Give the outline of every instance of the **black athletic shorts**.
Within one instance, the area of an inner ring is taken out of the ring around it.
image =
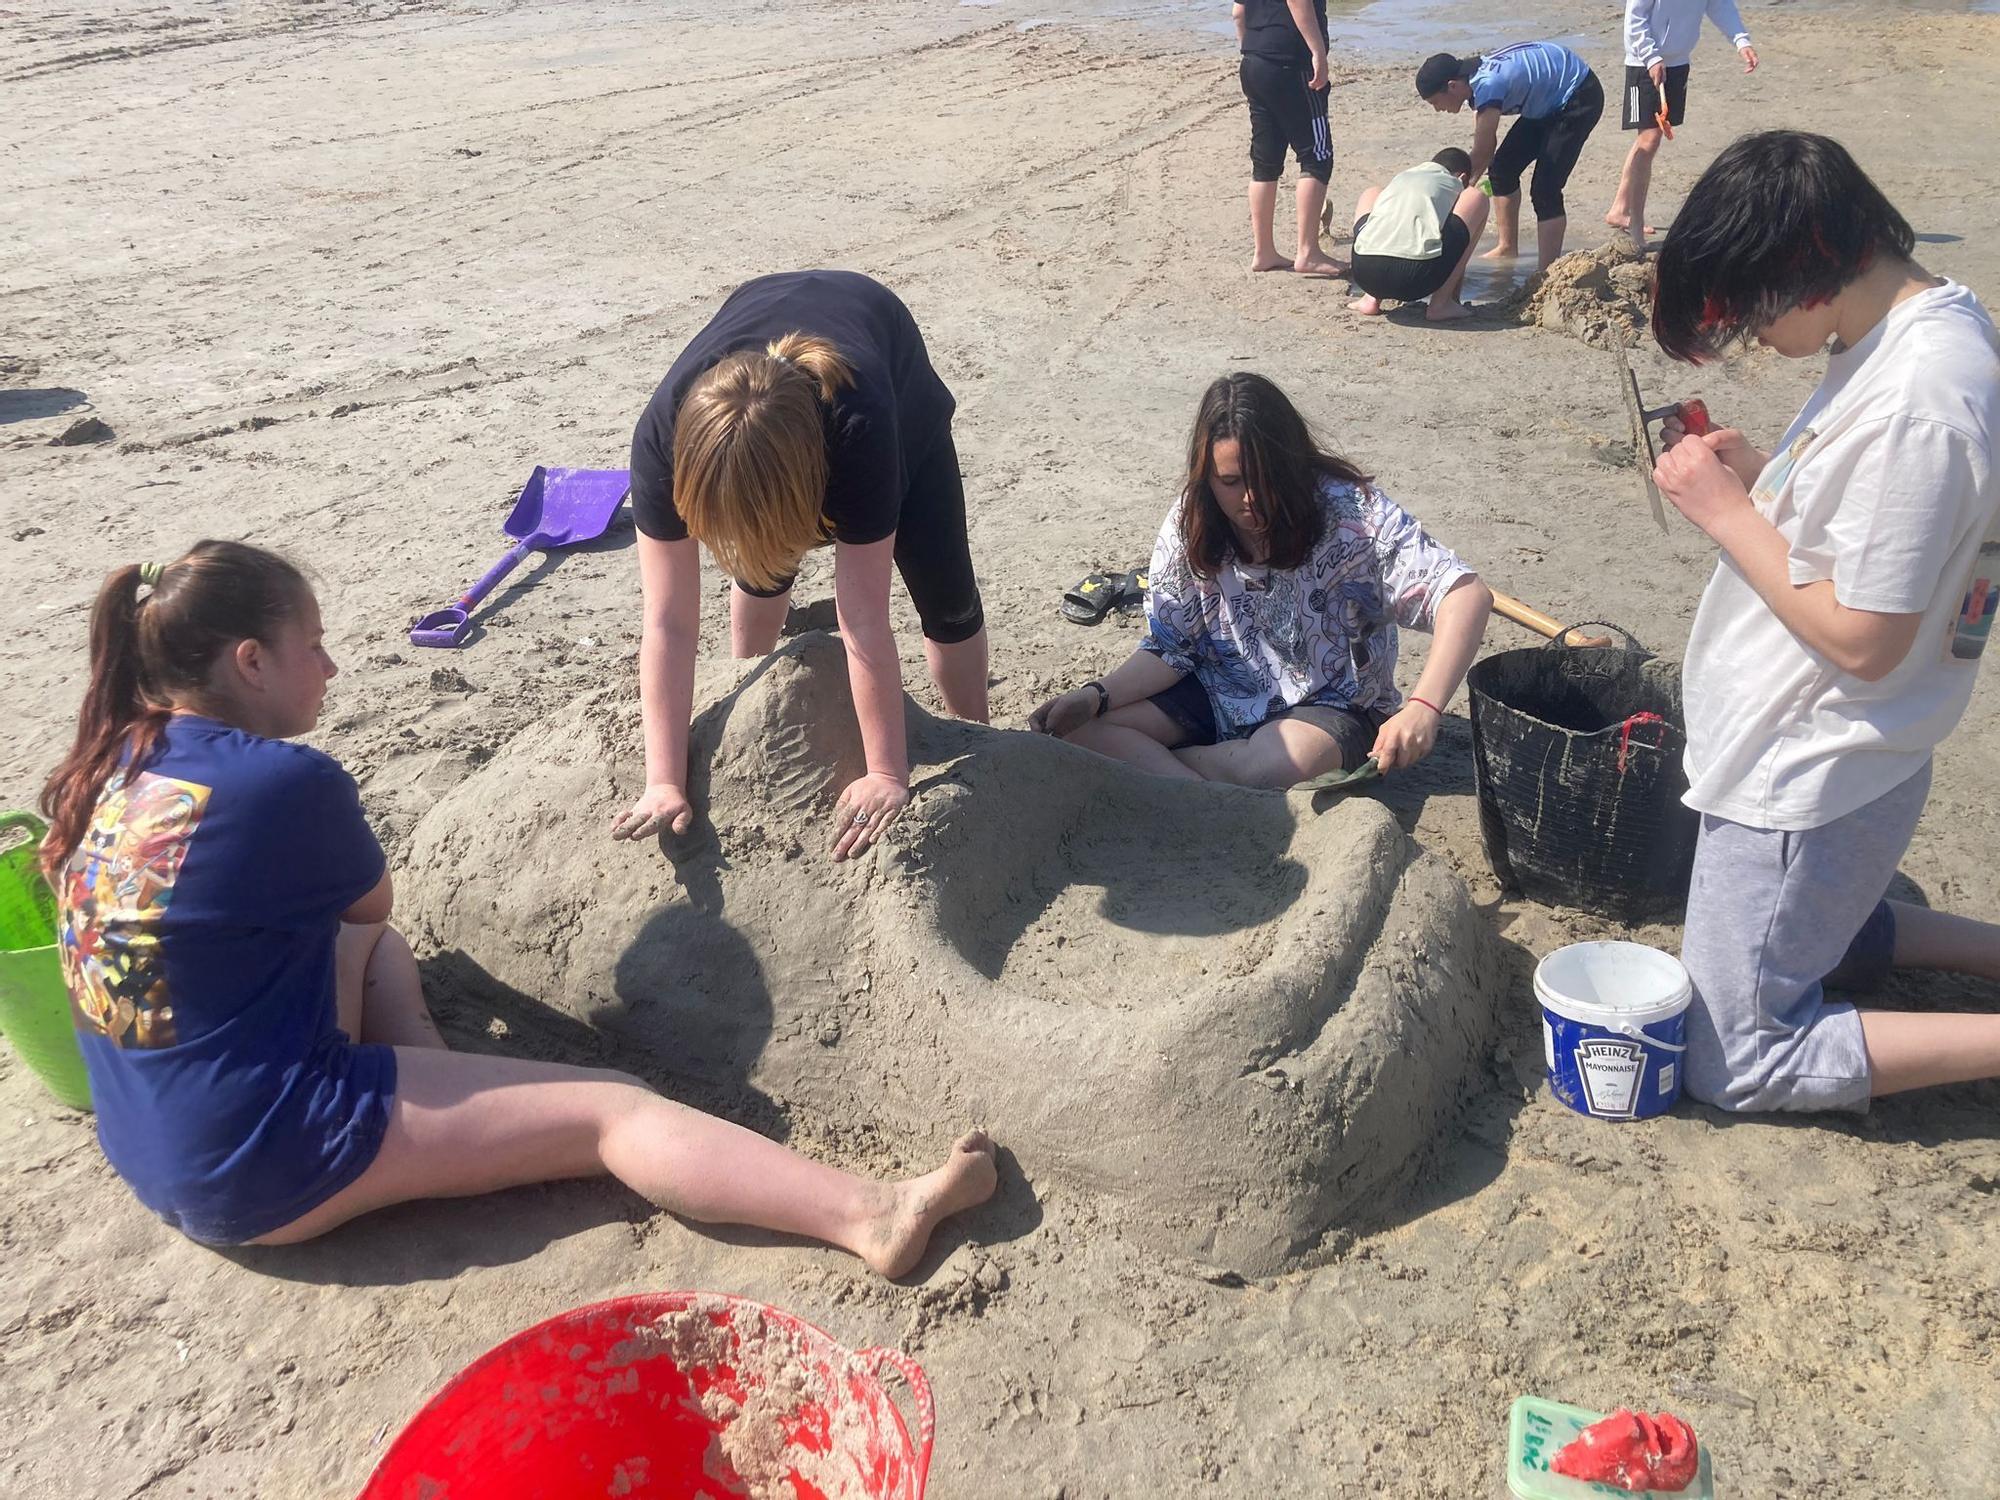
[[[1530,195],[1538,219],[1546,220],[1565,216],[1563,192],[1585,142],[1600,120],[1605,102],[1601,85],[1592,72],[1584,79],[1557,113],[1540,119],[1518,118],[1496,151],[1489,169],[1493,197],[1504,198],[1519,192],[1521,176],[1531,163],[1535,166]]]
[[[1383,301],[1413,302],[1424,301],[1444,285],[1471,244],[1470,228],[1455,212],[1448,215],[1441,226],[1442,249],[1437,256],[1425,259],[1353,253],[1351,257],[1351,282],[1367,294]],[[1356,241],[1370,216],[1365,214],[1352,226]]]
[[[1324,182],[1330,179],[1332,152],[1327,112],[1330,89],[1314,90],[1309,87],[1312,74],[1310,62],[1302,68],[1252,54],[1243,54],[1239,66],[1239,79],[1250,110],[1253,180],[1266,183],[1280,180],[1287,146],[1295,152],[1301,172]]]
[[[958,456],[948,427],[911,477],[895,539],[894,559],[921,622],[924,637],[940,644],[953,644],[969,639],[983,627],[983,608],[969,552],[965,498]],[[776,598],[790,591],[796,575],[766,590],[737,581],[736,587],[757,598]]]
[[[1221,733],[1208,694],[1197,677],[1191,673],[1147,700],[1175,723],[1185,736],[1172,748],[1215,745]],[[1341,749],[1341,769],[1354,770],[1368,758],[1387,716],[1370,710],[1342,709],[1327,705],[1305,705],[1314,722],[1334,736]],[[1300,711],[1287,709],[1233,738],[1245,738],[1262,726]]]
[[[1660,107],[1660,98],[1647,69],[1628,65],[1625,69],[1625,86],[1622,110],[1622,129],[1629,130],[1657,128],[1657,117]],[[1684,121],[1687,83],[1691,65],[1683,64],[1665,69],[1665,90],[1669,124],[1679,127]]]

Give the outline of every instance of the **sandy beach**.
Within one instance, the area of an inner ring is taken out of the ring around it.
[[[1348,314],[1344,284],[1248,273],[1246,119],[1229,38],[1169,6],[1082,8],[794,0],[730,9],[624,0],[278,0],[256,7],[102,0],[9,14],[0,293],[0,807],[28,807],[73,725],[90,601],[105,570],[229,535],[283,550],[314,572],[339,677],[315,741],[353,771],[392,862],[409,857],[426,814],[585,694],[632,684],[640,618],[631,529],[521,570],[461,653],[413,649],[409,619],[454,597],[505,549],[499,523],[533,465],[623,466],[634,419],[675,354],[740,280],[819,264],[867,271],[904,296],[956,398],[974,552],[993,636],[994,726],[1123,659],[1138,624],[1067,625],[1059,593],[1095,567],[1141,563],[1174,492],[1198,392],[1223,369],[1258,368],[1490,582],[1565,620],[1607,620],[1676,658],[1714,553],[1685,523],[1660,536],[1638,492],[1623,404],[1604,351],[1498,311],[1446,328]],[[936,1500],[1154,1495],[1499,1497],[1507,1404],[1527,1391],[1590,1407],[1672,1407],[1700,1431],[1732,1496],[1992,1496],[2000,1441],[2000,1085],[1888,1100],[1862,1119],[1734,1120],[1696,1106],[1625,1128],[1573,1115],[1548,1095],[1529,974],[1537,957],[1611,924],[1504,896],[1481,850],[1463,694],[1432,757],[1379,792],[1393,819],[1462,883],[1499,940],[1498,1019],[1433,1147],[1291,1270],[1244,1276],[1159,1249],[1117,1205],[1025,1153],[1004,1152],[999,1197],[946,1228],[914,1276],[889,1284],[839,1253],[765,1235],[694,1230],[607,1182],[392,1209],[299,1249],[215,1252],[150,1217],[104,1164],[92,1132],[0,1047],[0,1495],[351,1497],[402,1424],[450,1375],[513,1330],[572,1306],[640,1289],[709,1288],[778,1303],[853,1345],[900,1344],[924,1364],[939,1394]],[[1744,129],[1789,124],[1839,136],[1915,225],[1923,264],[2000,300],[1987,146],[2000,67],[2000,16],[1953,7],[1745,5],[1765,66],[1747,79],[1710,29],[1687,123],[1654,176],[1660,225],[1716,150]],[[605,1062],[860,1171],[927,1166],[964,1122],[890,1129],[760,1076],[722,1078],[466,978],[486,955],[423,952],[441,1025],[455,1046]],[[1334,222],[1362,188],[1470,134],[1416,99],[1409,76],[1424,51],[1560,35],[1615,77],[1619,11],[1601,0],[1544,0],[1520,37],[1442,10],[1370,7],[1336,18]],[[2000,908],[2000,689],[1990,668],[1938,766],[1901,895],[1990,920]],[[1653,399],[1699,393],[1721,420],[1775,438],[1822,369],[1757,352],[1691,372],[1644,342],[1631,362]],[[1570,247],[1598,245],[1625,144],[1612,117],[1591,139],[1570,187]],[[790,866],[849,908],[892,888],[895,850],[851,867]],[[1993,985],[1915,975],[1895,980],[1889,1004],[1991,1010]],[[588,856],[606,881],[671,879],[654,850],[609,845]],[[801,625],[831,625],[831,564],[818,554],[800,580]],[[938,710],[902,591],[893,605],[911,695]],[[1152,833],[1163,858],[1193,857],[1197,829],[1169,806]],[[726,579],[707,571],[706,651],[726,656]],[[1094,983],[1143,1009],[1148,975],[1106,962]],[[1474,272],[1473,300],[1502,303],[1527,266]],[[84,417],[110,427],[102,442],[53,442]],[[508,868],[462,872],[508,903]],[[1490,651],[1534,641],[1496,617]],[[1401,679],[1414,682],[1424,640],[1406,636]]]

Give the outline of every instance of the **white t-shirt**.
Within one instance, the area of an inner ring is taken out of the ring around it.
[[[1948,281],[1899,303],[1857,346],[1832,354],[1824,380],[1795,420],[1753,489],[1753,501],[1789,543],[1793,584],[1832,580],[1839,602],[1853,609],[1923,615],[1914,646],[1893,672],[1874,684],[1845,673],[1792,636],[1725,554],[1702,599],[1685,657],[1688,806],[1760,829],[1798,830],[1822,826],[1877,799],[1919,770],[1964,713],[1977,671],[1978,619],[1988,595],[1999,540],[2000,334],[1974,294]]]
[[[1442,225],[1451,212],[1464,185],[1441,165],[1426,163],[1395,175],[1379,195],[1352,247],[1353,253],[1418,260],[1434,260],[1442,251]]]

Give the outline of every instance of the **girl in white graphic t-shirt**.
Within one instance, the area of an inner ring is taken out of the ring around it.
[[[1655,478],[1664,495],[1723,549],[1685,653],[1689,802],[1703,816],[1682,949],[1697,995],[1690,1017],[1687,1086],[1695,1096],[1729,1110],[1865,1108],[1871,1095],[2000,1075],[2000,1016],[1863,1011],[1825,997],[1823,983],[1862,984],[1895,966],[1957,969],[2000,978],[2000,928],[1883,898],[1924,806],[1934,747],[1957,725],[1973,688],[2000,527],[2000,335],[1972,292],[1915,264],[1913,231],[1840,145],[1822,136],[1777,131],[1739,138],[1698,181],[1660,250],[1653,331],[1668,354],[1695,362],[1749,337],[1791,358],[1816,357],[1831,344],[1826,377],[1769,456],[1733,428],[1692,439],[1671,422]]]

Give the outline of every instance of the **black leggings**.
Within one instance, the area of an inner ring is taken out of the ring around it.
[[[1311,90],[1311,63],[1302,68],[1252,54],[1243,54],[1239,66],[1239,80],[1249,106],[1251,121],[1251,154],[1254,182],[1277,182],[1281,176],[1287,145],[1295,152],[1302,173],[1325,183],[1331,176],[1332,152],[1327,114],[1329,90]]]
[[[1565,217],[1564,189],[1585,142],[1603,114],[1604,94],[1593,72],[1584,78],[1558,113],[1539,119],[1519,118],[1491,159],[1490,177],[1493,196],[1498,199],[1518,193],[1522,174],[1531,163],[1535,164],[1530,196],[1537,218],[1544,220]]]
[[[899,516],[893,556],[920,619],[925,638],[940,644],[955,644],[971,638],[984,626],[983,607],[970,557],[964,493],[958,458],[948,426],[928,455],[911,474]],[[735,586],[755,598],[776,598],[788,592],[795,582],[796,574],[765,590],[737,581]]]

